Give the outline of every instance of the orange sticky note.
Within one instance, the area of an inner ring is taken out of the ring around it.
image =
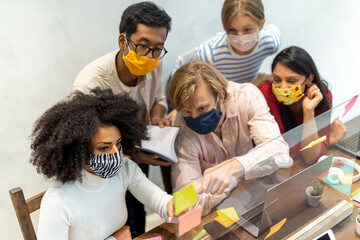
[[[215,219],[214,217],[214,219],[226,228],[227,228],[233,224],[235,222],[239,220],[239,219],[232,220],[228,220],[222,221],[218,215]]]
[[[193,209],[192,209],[178,217],[178,236],[182,236],[182,235],[190,230],[195,227],[201,224],[201,215],[202,209],[201,207],[197,207]]]
[[[284,218],[284,219],[275,225],[270,228],[270,232],[268,234],[265,238],[266,239],[275,233],[279,230],[281,229],[281,228],[285,223],[287,219],[288,218]]]
[[[299,151],[303,151],[304,150],[312,147],[326,140],[326,138],[327,140],[326,135],[325,135],[320,138],[311,142],[305,147],[299,150]]]
[[[174,197],[174,201],[175,215],[178,215],[197,202],[198,198],[195,181],[190,184],[172,194]]]

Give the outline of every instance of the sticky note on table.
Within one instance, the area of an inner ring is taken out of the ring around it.
[[[144,240],[162,240],[161,236],[159,236],[155,237],[146,239]]]
[[[239,219],[239,218],[234,207],[230,207],[228,208],[217,210],[216,211],[221,221],[225,221],[230,220],[237,221]],[[236,218],[237,220],[235,220]]]
[[[175,215],[177,215],[187,209],[198,201],[198,197],[195,182],[192,182],[192,183],[172,194],[174,197],[174,201]]]
[[[218,222],[223,226],[226,228],[227,228],[233,224],[240,219],[230,220],[228,220],[222,221],[220,217],[218,216],[214,218],[217,222]]]
[[[199,240],[201,238],[207,233],[205,229],[203,229],[191,240]]]
[[[200,207],[195,207],[194,209],[190,210],[187,212],[178,217],[178,236],[182,236],[182,235],[190,230],[195,227],[201,224],[201,216],[202,208]]]
[[[281,228],[285,223],[287,219],[288,218],[284,218],[284,219],[275,225],[270,228],[270,232],[268,234],[265,238],[266,239],[281,229]]]
[[[325,135],[320,138],[311,142],[305,147],[299,150],[299,151],[303,151],[304,150],[312,147],[326,140],[326,138],[327,140],[326,135]]]
[[[342,114],[342,118],[347,114],[354,105],[359,95],[357,95],[353,97],[345,106],[345,111],[343,115]]]

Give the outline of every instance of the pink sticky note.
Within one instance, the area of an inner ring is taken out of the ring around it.
[[[353,97],[345,106],[345,111],[342,117],[344,117],[354,105],[359,95],[357,95]]]
[[[155,237],[146,239],[144,240],[162,240],[161,236],[159,236]]]
[[[178,217],[178,236],[181,236],[188,231],[197,226],[201,223],[201,215],[202,209],[201,207],[197,207],[185,213]]]

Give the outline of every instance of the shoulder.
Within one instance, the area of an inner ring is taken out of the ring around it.
[[[228,91],[230,95],[231,96],[236,98],[237,99],[241,98],[244,99],[249,99],[253,97],[251,96],[255,96],[261,94],[260,90],[253,84],[251,83],[238,83],[230,81],[228,83]]]
[[[224,49],[224,48],[227,49],[228,47],[227,41],[227,37],[226,32],[220,32],[215,35],[202,43],[201,44],[199,48],[200,48],[199,50],[203,52],[206,51],[220,51]]]
[[[265,27],[264,28],[261,32],[262,35],[267,36],[271,35],[272,36],[279,36],[281,35],[280,30],[277,26],[273,24],[270,24]]]
[[[272,90],[272,82],[270,81],[265,81],[265,82],[259,85],[258,87],[261,92],[262,92],[265,97],[271,95],[273,95]]]
[[[265,49],[273,48],[273,52],[276,52],[279,48],[281,44],[281,37],[279,28],[272,24],[271,24],[267,26],[260,32],[260,38],[259,40],[260,44],[259,46]]]
[[[118,174],[116,175],[121,179],[123,179],[123,182],[129,182],[135,175],[139,174],[143,174],[139,166],[132,160],[127,157],[124,157],[123,160],[123,164]]]
[[[83,68],[79,73],[74,81],[73,88],[80,87],[85,87],[93,88],[98,86],[101,87],[105,87],[109,84],[104,82],[108,81],[113,71],[115,71],[115,60],[118,49],[105,55],[93,61]]]
[[[71,197],[72,193],[74,190],[74,184],[72,183],[66,183],[64,184],[56,181],[52,183],[45,193],[41,203],[41,207],[47,207],[45,206],[54,207],[58,207],[60,206],[67,207],[71,205]]]

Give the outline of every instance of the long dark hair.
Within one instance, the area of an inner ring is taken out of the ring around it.
[[[306,78],[313,74],[313,82],[317,85],[321,92],[323,96],[322,100],[315,109],[319,110],[324,112],[330,109],[330,106],[328,96],[328,83],[324,80],[321,79],[316,66],[313,60],[309,54],[303,49],[295,46],[291,46],[282,50],[274,59],[271,67],[273,72],[275,67],[278,63],[290,69],[294,72],[298,74],[306,76]],[[286,131],[290,130],[296,126],[295,120],[291,111],[290,106],[280,104],[281,118]],[[307,90],[307,86],[305,86],[305,94]]]

